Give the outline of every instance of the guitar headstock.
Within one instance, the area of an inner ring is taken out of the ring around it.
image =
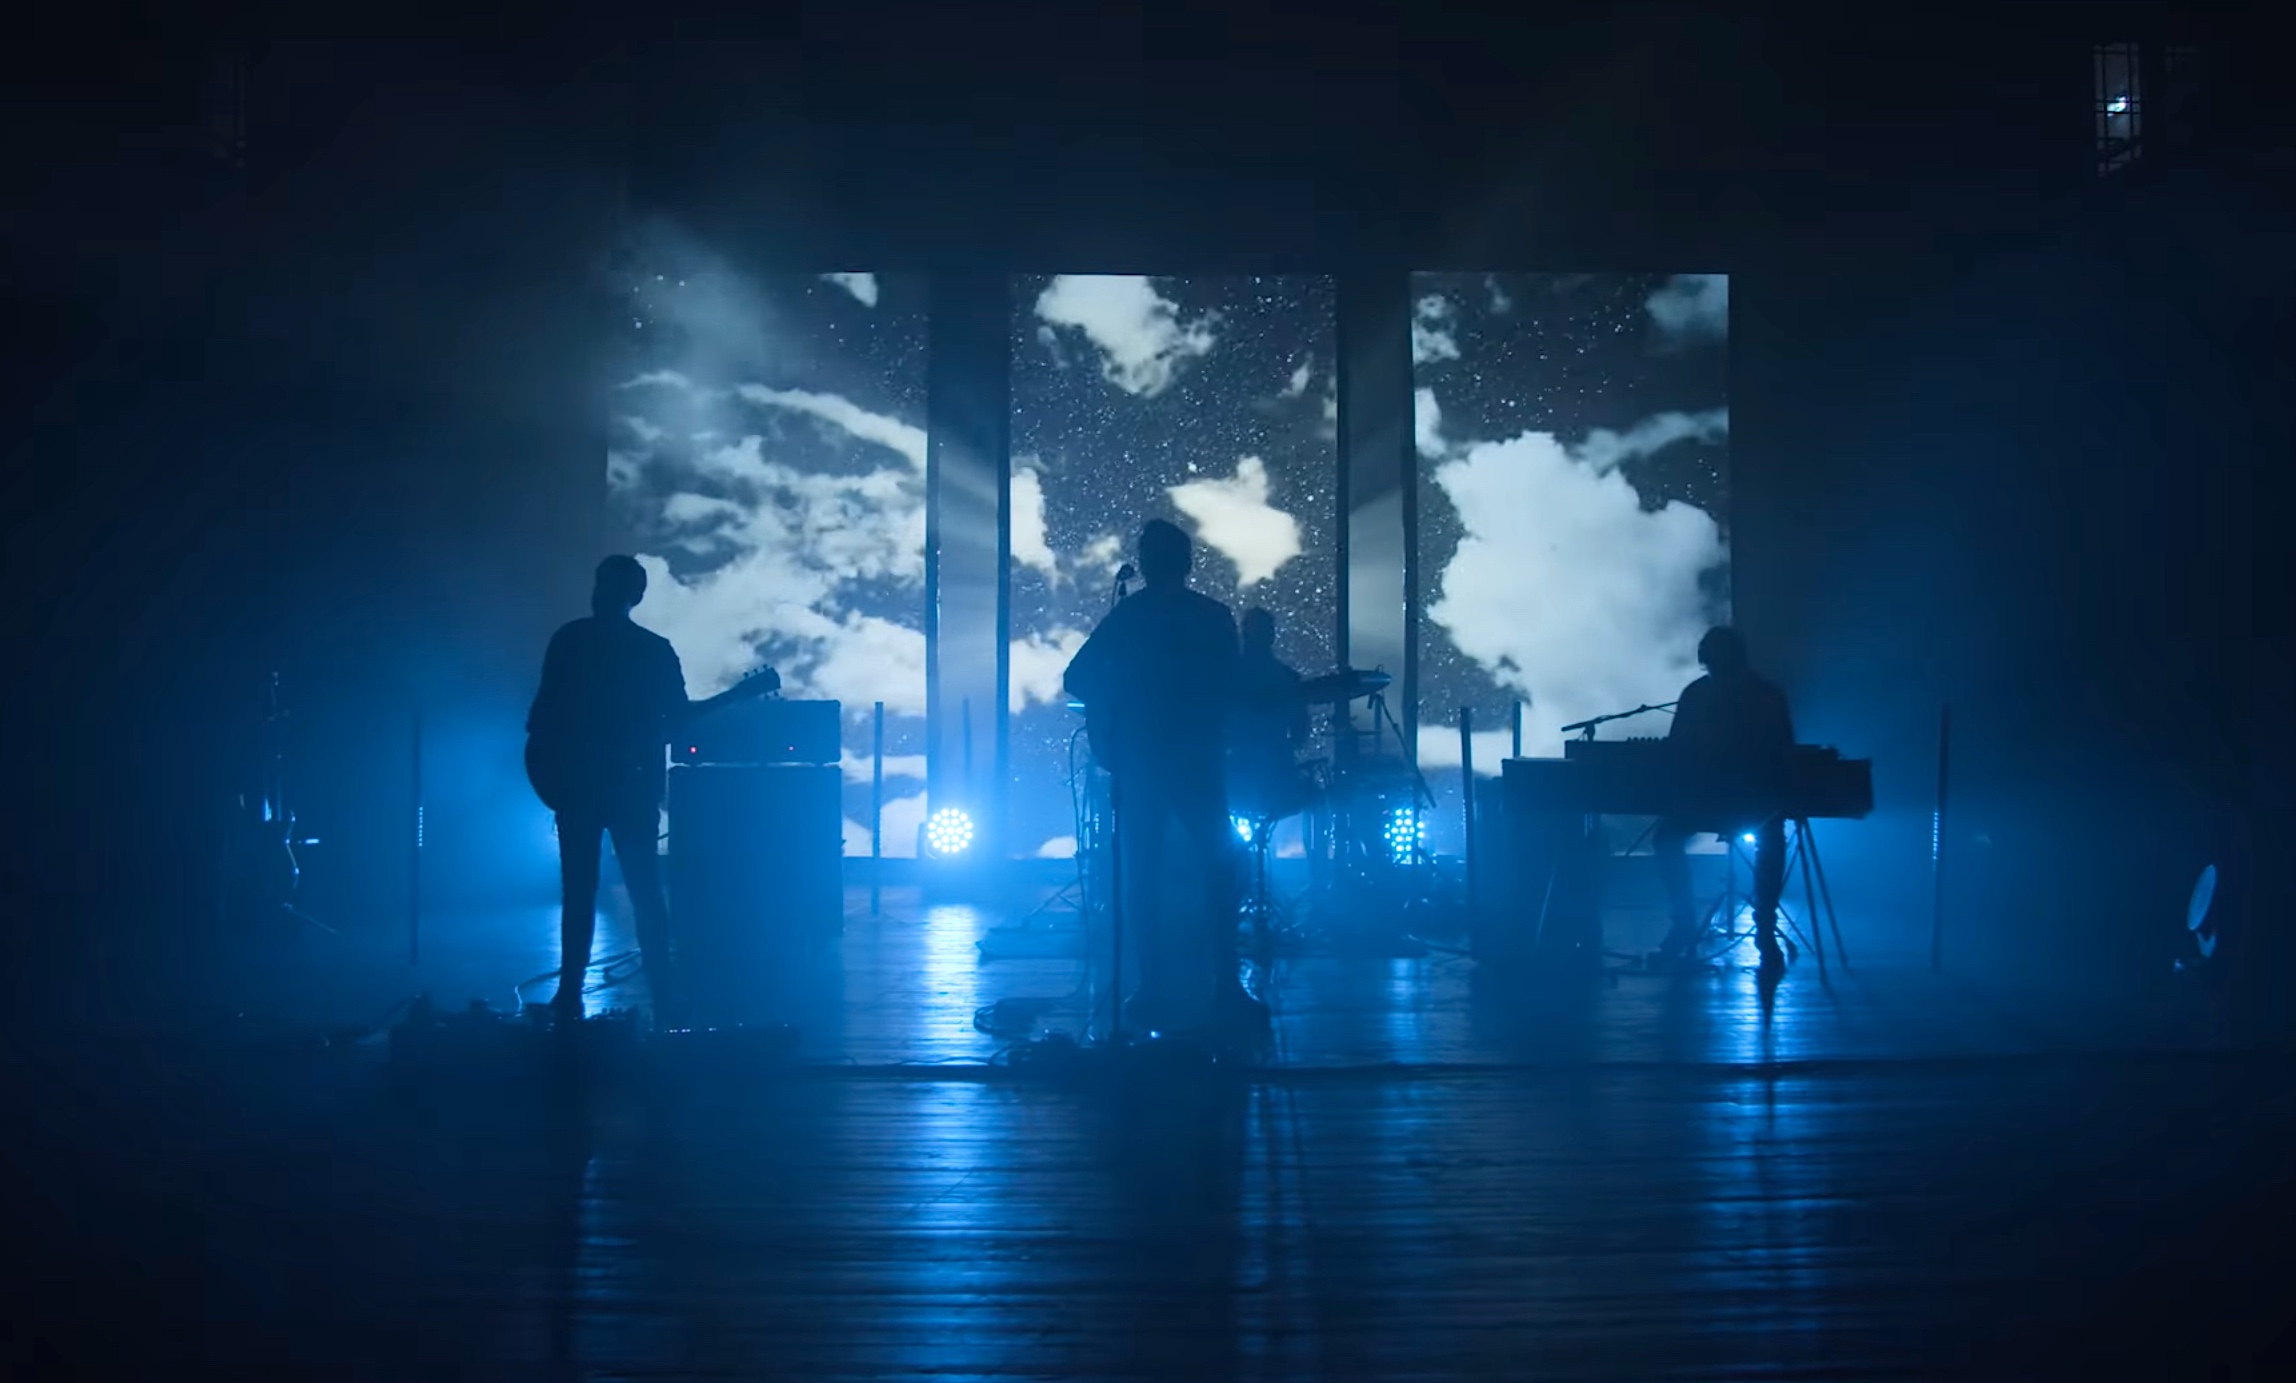
[[[743,698],[760,697],[777,693],[781,688],[781,680],[776,670],[770,666],[762,665],[746,675],[730,689],[733,694]]]

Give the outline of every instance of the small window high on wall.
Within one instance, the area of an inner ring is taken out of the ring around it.
[[[2139,46],[2132,43],[2099,45],[2094,52],[2094,69],[2097,163],[2100,174],[2111,174],[2132,165],[2142,153],[2144,129],[2144,99]]]

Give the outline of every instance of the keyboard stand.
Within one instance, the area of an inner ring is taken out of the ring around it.
[[[1845,970],[1850,968],[1814,833],[1807,818],[1789,818],[1788,854],[1782,873],[1778,918],[1788,949],[1808,949],[1817,959],[1821,983],[1828,979],[1825,934],[1831,931],[1837,958]],[[1752,893],[1739,893],[1738,868],[1743,862],[1750,882],[1755,867],[1738,832],[1727,837],[1725,889],[1708,911],[1697,953],[1703,962],[1716,962],[1756,932],[1751,918],[1740,931],[1736,919],[1753,905]],[[1804,890],[1804,904],[1799,918],[1789,904],[1790,887],[1798,869]],[[1719,933],[1720,943],[1711,942]]]

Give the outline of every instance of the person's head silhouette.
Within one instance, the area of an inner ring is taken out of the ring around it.
[[[1254,607],[1244,612],[1240,622],[1240,638],[1243,649],[1248,652],[1272,654],[1276,631],[1276,621],[1271,612],[1261,607]]]
[[[1697,650],[1698,661],[1713,675],[1726,676],[1745,671],[1748,666],[1748,656],[1743,639],[1734,629],[1726,626],[1718,626],[1711,629],[1702,637]]]
[[[1143,527],[1138,543],[1139,563],[1145,584],[1151,588],[1182,585],[1192,563],[1192,541],[1179,527],[1165,520],[1151,520]]]
[[[596,569],[591,602],[593,613],[602,618],[626,618],[644,596],[648,580],[644,568],[632,556],[617,554],[603,559]]]

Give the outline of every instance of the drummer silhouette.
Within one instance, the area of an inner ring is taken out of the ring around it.
[[[1276,619],[1267,609],[1256,607],[1245,612],[1241,621],[1241,648],[1229,720],[1228,753],[1230,807],[1237,814],[1253,820],[1271,820],[1292,814],[1304,801],[1297,756],[1310,730],[1309,705],[1301,675],[1275,654]]]

